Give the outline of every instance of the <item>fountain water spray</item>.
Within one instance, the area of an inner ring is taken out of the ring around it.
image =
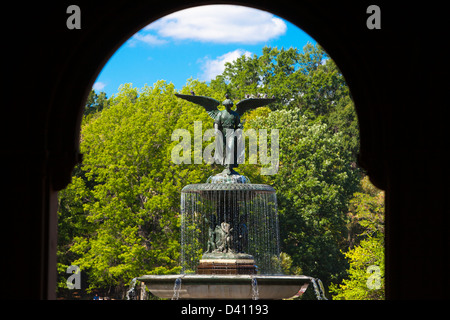
[[[171,300],[179,300],[179,296],[181,288],[182,279],[181,278],[177,278],[175,281],[174,287],[173,290],[173,295]]]
[[[259,294],[258,283],[256,278],[252,278],[252,300],[258,300],[259,298]]]
[[[327,300],[326,295],[325,297],[325,292],[322,281],[320,279],[316,278],[311,278],[311,281],[313,285],[314,290],[317,300]]]
[[[126,295],[126,299],[129,300],[134,300],[135,296],[136,296],[135,287],[137,279],[138,278],[133,278],[131,282],[130,288],[127,292]]]
[[[260,274],[281,274],[279,259],[280,255],[276,192],[271,186],[259,184],[251,184],[248,178],[238,175],[226,175],[220,174],[209,178],[207,183],[189,185],[183,188],[181,198],[181,211],[182,215],[181,226],[182,265],[183,273],[214,274],[256,274],[256,263]]]

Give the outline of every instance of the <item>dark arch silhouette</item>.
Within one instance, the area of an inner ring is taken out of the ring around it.
[[[444,154],[449,145],[446,124],[448,117],[448,87],[443,84],[449,70],[448,51],[444,11],[432,5],[425,7],[406,2],[393,4],[380,0],[381,16],[381,29],[369,30],[366,26],[368,1],[264,1],[257,0],[227,1],[139,0],[133,1],[112,0],[108,1],[77,1],[81,11],[81,29],[69,30],[66,25],[68,1],[26,4],[14,3],[7,7],[12,19],[4,22],[4,80],[8,85],[4,91],[1,155],[4,185],[2,245],[2,275],[5,281],[1,296],[12,298],[54,299],[56,255],[57,193],[69,183],[73,166],[82,159],[79,150],[79,134],[83,106],[93,82],[103,66],[124,41],[148,23],[172,12],[196,5],[223,3],[246,5],[271,12],[290,21],[308,33],[322,45],[341,69],[351,90],[359,120],[361,143],[359,162],[367,171],[373,183],[386,191],[386,290],[388,298],[449,298],[449,210],[448,162]]]

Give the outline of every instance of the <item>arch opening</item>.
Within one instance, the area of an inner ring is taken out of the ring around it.
[[[146,41],[144,40],[151,41],[154,43],[162,42],[163,40],[155,38],[142,36],[136,38],[136,35],[134,36],[135,40],[139,40]],[[139,98],[138,97],[139,94],[146,94],[145,88],[143,93],[142,90],[138,95],[137,91],[133,91],[133,88],[128,88],[128,93],[126,94],[130,94],[134,97],[128,96],[131,100]],[[317,63],[316,62],[316,67],[320,67],[320,65],[323,65],[327,63],[321,60]],[[355,161],[350,165],[354,168],[351,170],[355,169],[356,161]],[[337,131],[340,129],[336,128],[333,130]],[[286,104],[286,101],[283,103]],[[356,121],[356,117],[354,120]],[[210,81],[213,80],[212,78]],[[155,86],[151,87],[154,88]],[[120,92],[119,95],[121,94]]]

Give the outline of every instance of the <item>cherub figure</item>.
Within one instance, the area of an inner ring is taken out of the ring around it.
[[[232,237],[231,233],[233,229],[229,223],[223,222],[221,224],[216,226],[215,232],[216,234],[215,238],[216,244],[216,248],[213,252],[229,253],[233,253],[232,242]]]

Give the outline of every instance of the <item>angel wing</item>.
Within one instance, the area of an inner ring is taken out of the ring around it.
[[[221,104],[221,102],[217,100],[210,97],[203,96],[193,95],[175,94],[177,97],[194,103],[203,106],[206,111],[211,118],[215,119],[217,115],[220,111],[216,108]]]
[[[237,108],[236,111],[241,117],[247,111],[251,109],[253,109],[264,106],[276,101],[276,99],[274,98],[250,98],[239,101],[236,105]]]

